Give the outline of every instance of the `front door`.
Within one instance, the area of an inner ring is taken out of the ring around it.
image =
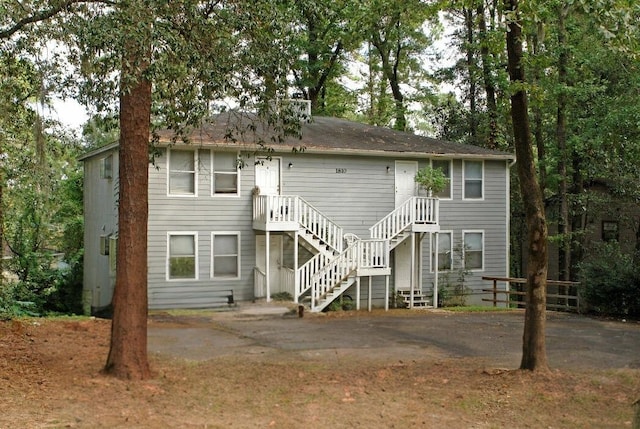
[[[280,158],[273,158],[270,160],[266,158],[259,158],[258,162],[255,166],[255,175],[256,187],[258,187],[260,195],[280,195]]]
[[[395,161],[395,204],[397,208],[399,206],[410,198],[416,195],[417,188],[415,180],[415,176],[418,170],[418,163],[415,161]]]

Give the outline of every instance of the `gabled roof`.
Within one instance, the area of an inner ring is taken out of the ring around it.
[[[235,113],[229,113],[219,116],[209,124],[195,130],[188,136],[189,143],[204,147],[217,147],[247,149],[254,148],[260,140],[276,152],[288,152],[295,148],[303,147],[306,153],[324,153],[381,156],[431,157],[452,158],[474,158],[514,160],[516,155],[505,152],[488,149],[476,146],[444,141],[387,128],[369,125],[332,117],[314,117],[308,122],[302,122],[300,137],[289,136],[282,142],[272,141],[271,134],[255,124],[252,117]],[[161,144],[170,144],[174,135],[168,131],[160,131],[159,135]]]
[[[234,149],[253,151],[257,149],[260,141],[277,153],[291,152],[293,148],[304,148],[304,153],[325,154],[344,154],[392,157],[405,157],[412,158],[423,157],[454,159],[467,158],[505,160],[515,160],[515,155],[505,152],[487,149],[482,147],[439,140],[423,136],[331,117],[314,117],[308,122],[301,123],[300,137],[288,136],[281,142],[273,139],[274,132],[268,130],[255,120],[255,116],[233,112],[227,112],[216,117],[209,123],[192,131],[185,143],[170,130],[157,130],[160,145],[193,145],[199,147]],[[83,160],[118,146],[117,143],[84,154],[80,159]]]

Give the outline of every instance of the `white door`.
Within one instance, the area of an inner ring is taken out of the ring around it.
[[[282,236],[271,234],[269,242],[269,272],[270,290],[271,294],[280,292],[281,284],[280,278],[281,272],[282,248]],[[266,239],[265,235],[256,235],[256,265],[261,271],[266,272]]]
[[[417,194],[417,188],[415,180],[415,176],[418,170],[418,163],[415,161],[395,161],[395,203],[396,207],[400,205],[410,198]]]
[[[261,195],[280,195],[280,159],[276,158],[269,160],[266,158],[259,158],[258,162],[255,166],[255,177],[256,185],[259,189]]]
[[[395,286],[396,290],[411,290],[411,239],[406,239],[394,249],[395,254],[394,258]]]

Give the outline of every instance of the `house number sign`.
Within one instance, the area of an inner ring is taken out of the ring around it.
[[[345,168],[336,168],[336,174],[345,174],[347,173],[347,169]]]

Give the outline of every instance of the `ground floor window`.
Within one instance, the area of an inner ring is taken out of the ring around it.
[[[167,271],[167,278],[171,280],[176,279],[197,279],[198,275],[197,264],[197,233],[189,232],[173,232],[168,234]]]
[[[438,271],[446,271],[452,269],[452,232],[441,232],[436,235],[437,237],[438,266]],[[433,245],[432,252],[432,261],[435,261],[436,243],[435,237],[432,241]]]
[[[484,233],[481,231],[463,231],[463,246],[464,252],[463,254],[464,268],[468,270],[479,270],[483,269],[483,259],[484,237]]]
[[[215,279],[219,279],[240,278],[240,232],[214,232],[212,235],[212,250],[211,273],[211,277]]]

